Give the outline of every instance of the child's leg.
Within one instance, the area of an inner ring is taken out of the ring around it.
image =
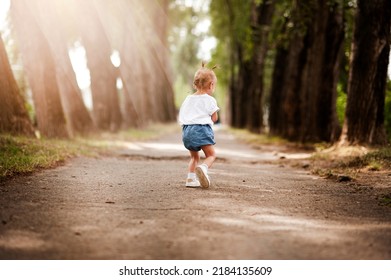
[[[189,164],[189,172],[187,176],[186,185],[186,187],[198,187],[200,186],[200,182],[198,181],[195,173],[195,169],[198,164],[200,159],[199,154],[198,152],[194,151],[190,151],[190,154],[191,158]]]
[[[213,145],[207,145],[201,147],[203,151],[205,154],[206,159],[204,161],[202,165],[197,166],[195,171],[202,187],[207,189],[210,185],[210,179],[208,175],[208,170],[212,165],[216,158],[215,151]]]
[[[206,145],[201,147],[204,153],[206,158],[203,163],[204,164],[209,168],[211,167],[216,158],[215,150],[213,145]]]
[[[190,151],[190,154],[191,158],[189,164],[189,173],[194,173],[195,171],[195,169],[198,164],[200,160],[200,157],[198,152],[196,151]]]

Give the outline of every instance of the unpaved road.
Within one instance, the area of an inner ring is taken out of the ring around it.
[[[374,190],[369,186],[358,186],[351,183],[339,183],[313,176],[303,169],[295,169],[279,164],[266,164],[265,160],[278,160],[279,156],[271,152],[263,152],[239,143],[226,132],[220,130],[216,133],[218,160],[211,170],[213,185],[209,190],[184,188],[188,158],[178,134],[168,135],[160,139],[143,143],[124,143],[123,147],[110,157],[94,158],[76,158],[55,169],[42,171],[33,175],[15,178],[0,185],[0,259],[248,259],[391,259],[391,207],[379,205]]]

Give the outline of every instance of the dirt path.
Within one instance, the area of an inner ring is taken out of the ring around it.
[[[184,181],[188,158],[177,134],[144,143],[128,143],[112,157],[92,158],[75,158],[59,168],[43,171],[30,176],[16,178],[0,185],[0,259],[391,259],[391,208],[379,205],[374,188],[346,183],[337,183],[310,175],[307,171],[276,164],[265,164],[264,160],[276,160],[280,157],[272,152],[263,152],[239,143],[228,132],[218,131],[216,135],[219,159],[210,171],[214,186],[206,190],[184,188]]]

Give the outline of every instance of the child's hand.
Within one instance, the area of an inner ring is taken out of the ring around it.
[[[215,112],[211,115],[211,118],[214,123],[216,123],[218,119],[218,116],[217,111]]]

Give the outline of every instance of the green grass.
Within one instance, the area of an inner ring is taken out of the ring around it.
[[[52,167],[70,157],[78,154],[80,147],[76,142],[60,140],[48,140],[19,137],[14,137],[7,135],[0,135],[0,180],[19,174],[26,174],[38,169]]]
[[[155,124],[142,129],[131,129],[117,133],[104,133],[86,138],[77,138],[69,140],[47,139],[42,139],[5,135],[0,135],[0,181],[4,180],[13,176],[21,174],[27,174],[40,169],[55,167],[59,164],[72,157],[83,155],[84,156],[96,156],[108,153],[114,149],[120,147],[123,143],[135,141],[143,141],[161,136],[166,133],[172,132],[180,127],[176,124]]]
[[[333,178],[340,180],[354,179],[358,172],[369,171],[369,172],[378,171],[387,171],[391,170],[391,145],[375,149],[357,146],[336,147],[326,143],[303,144],[288,141],[278,137],[273,137],[266,134],[258,134],[252,133],[244,129],[235,129],[231,128],[230,130],[238,139],[255,146],[262,146],[273,145],[287,148],[291,152],[306,150],[313,153],[310,159],[305,161],[311,161],[311,172],[322,177]],[[301,166],[300,159],[298,160],[289,160],[293,166]]]
[[[380,203],[381,205],[390,206],[391,208],[391,194],[385,194],[387,195],[383,195],[380,199]]]
[[[378,171],[382,169],[391,169],[391,147],[384,147],[371,151],[364,155],[355,157],[351,159],[341,163],[341,167],[348,168],[366,168],[371,171]]]

